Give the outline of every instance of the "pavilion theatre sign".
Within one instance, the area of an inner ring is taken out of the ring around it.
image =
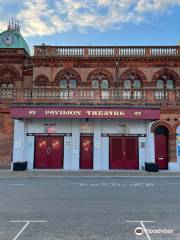
[[[100,108],[94,107],[73,107],[75,108],[67,107],[47,107],[41,106],[43,107],[35,106],[18,106],[16,107],[12,107],[10,111],[11,117],[17,119],[21,119],[35,118],[33,119],[52,118],[57,119],[59,118],[64,119],[71,118],[80,119],[85,118],[100,119],[98,118],[105,119],[134,119],[151,120],[155,120],[160,118],[160,110],[156,108],[104,108],[98,107]]]

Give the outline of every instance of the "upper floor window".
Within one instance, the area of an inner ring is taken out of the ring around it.
[[[6,89],[4,88],[8,89],[6,88],[10,89],[14,88],[14,84],[12,83],[6,84],[8,83],[2,83],[1,85],[1,89],[2,88]]]
[[[160,72],[156,72],[154,76],[153,81],[155,82],[157,90],[158,89],[164,89],[169,90],[174,89],[176,81],[178,78],[178,77],[177,73],[170,69],[162,69],[160,70],[158,71]]]
[[[170,79],[166,81],[166,88],[169,89],[173,89],[174,88],[174,84],[172,79],[171,81]]]
[[[158,79],[156,83],[156,87],[159,89],[165,89],[163,88],[169,89],[173,89],[174,87],[174,81],[170,79],[167,78],[169,77],[164,75],[161,79]]]
[[[131,81],[129,80],[125,80],[124,83],[124,89],[131,89]]]
[[[134,84],[133,85],[134,89],[140,89],[141,87],[141,81],[139,79],[135,79],[137,80],[134,80]]]
[[[66,89],[67,87],[67,80],[63,79],[65,80],[60,80],[60,88]]]
[[[130,74],[128,77],[128,79],[124,81],[124,89],[132,89],[130,88],[136,89],[140,89],[141,87],[141,80],[137,78],[139,77],[133,74]]]
[[[108,87],[109,83],[108,85],[108,80],[105,79],[101,81],[101,88],[104,89],[108,89],[109,85]]]
[[[77,81],[74,79],[73,79],[69,81],[69,88],[76,88],[77,86]]]
[[[164,87],[164,81],[162,80],[157,80],[157,88],[159,89],[163,89]]]
[[[77,88],[78,83],[80,82],[81,78],[79,74],[79,73],[72,69],[62,69],[62,70],[58,72],[55,78],[54,86],[58,86],[63,89],[69,89],[67,88],[73,89]]]
[[[97,80],[93,80],[92,83],[92,88],[94,89],[98,89],[99,87],[99,81]]]

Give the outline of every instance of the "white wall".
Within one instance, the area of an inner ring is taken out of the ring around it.
[[[23,162],[25,159],[25,150],[25,140],[26,130],[25,123],[24,121],[16,120],[14,122],[14,133],[13,150],[13,162]]]
[[[63,120],[49,119],[43,120],[29,120],[25,122],[21,121],[15,120],[15,126],[14,143],[14,147],[13,162],[17,161],[22,160],[28,161],[28,169],[33,169],[34,159],[34,136],[26,136],[26,133],[44,133],[44,124],[56,124],[56,133],[72,133],[72,137],[66,136],[64,138],[64,170],[79,170],[80,148],[80,135],[81,131],[80,120],[71,120],[73,119]],[[151,124],[153,124],[146,121],[124,120],[98,120],[94,120],[94,158],[93,162],[94,170],[109,170],[109,137],[101,137],[102,132],[103,133],[122,134],[122,126],[127,126],[128,128],[129,134],[147,134],[147,137],[139,137],[139,169],[143,169],[142,168],[147,160],[152,162],[155,160],[154,153],[154,134],[150,133]],[[21,143],[19,147],[17,143]]]

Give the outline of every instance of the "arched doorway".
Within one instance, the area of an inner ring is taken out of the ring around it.
[[[155,161],[158,165],[159,169],[168,169],[168,136],[169,132],[167,128],[163,126],[158,126],[155,130]]]

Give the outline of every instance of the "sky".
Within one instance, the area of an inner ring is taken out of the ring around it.
[[[176,45],[180,38],[180,0],[0,0],[0,32],[6,30],[9,18],[14,17],[20,19],[21,28],[21,32],[25,38],[30,47],[44,43],[47,45],[66,46],[87,46],[91,45],[96,46],[107,46],[112,45],[125,46],[172,45]]]

